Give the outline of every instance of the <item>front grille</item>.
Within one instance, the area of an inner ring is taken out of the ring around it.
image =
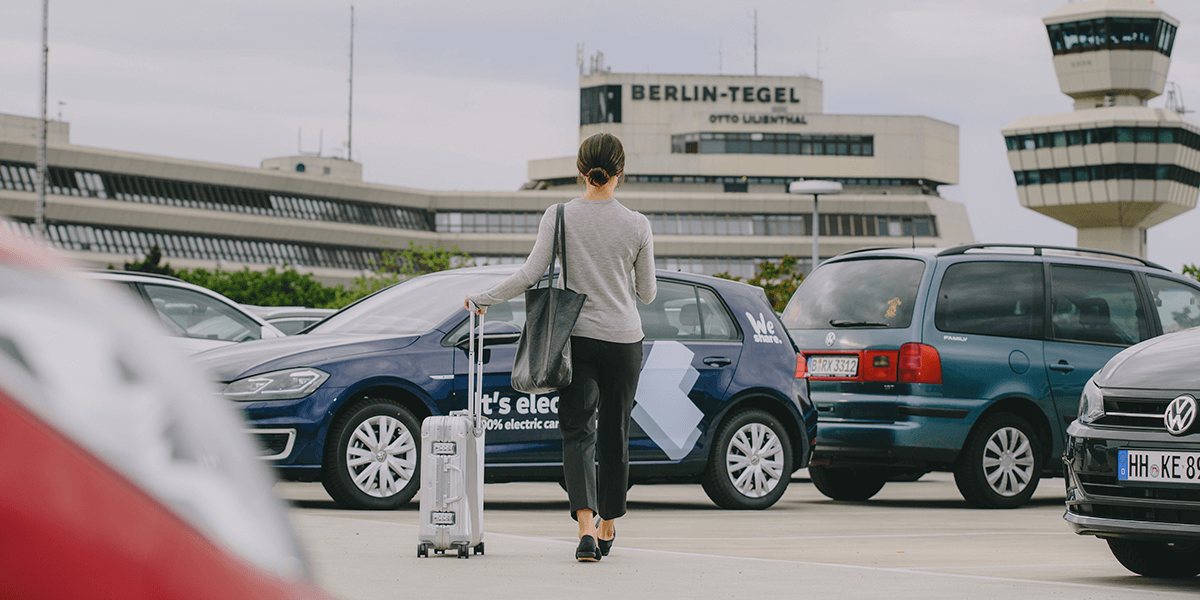
[[[1115,475],[1077,473],[1076,477],[1091,503],[1069,506],[1071,512],[1105,518],[1162,523],[1200,524],[1200,488],[1171,488],[1143,487],[1118,484]],[[1129,500],[1150,501],[1162,501],[1172,503],[1171,507],[1130,505]],[[1195,505],[1181,507],[1176,503],[1190,503]]]
[[[1142,396],[1138,397],[1110,395],[1106,394],[1104,398],[1104,415],[1095,421],[1095,425],[1125,427],[1146,430],[1165,431],[1163,416],[1167,406],[1178,394],[1171,393],[1165,396]]]

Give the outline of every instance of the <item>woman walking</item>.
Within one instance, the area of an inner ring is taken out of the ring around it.
[[[635,298],[649,304],[656,296],[652,234],[648,218],[619,204],[613,195],[624,171],[625,156],[620,140],[604,132],[585,139],[578,152],[577,168],[587,188],[584,194],[564,205],[567,258],[563,263],[573,290],[587,296],[571,337],[573,379],[569,386],[559,391],[559,426],[563,441],[564,475],[572,517],[578,521],[579,542],[575,559],[591,563],[608,554],[615,537],[615,519],[625,514],[629,472],[628,459],[629,420],[641,366],[643,333]],[[522,269],[489,290],[467,296],[466,301],[483,308],[515,297],[538,281],[551,262],[557,206],[551,206],[541,218],[536,243]]]

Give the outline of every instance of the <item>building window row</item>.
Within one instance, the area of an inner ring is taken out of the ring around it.
[[[1047,31],[1054,55],[1101,50],[1153,50],[1170,57],[1177,28],[1164,20],[1151,18],[1108,17],[1103,18],[1047,25]]]
[[[189,208],[288,218],[358,224],[403,229],[433,231],[432,214],[426,210],[372,204],[342,200],[277,193],[263,190],[162,179],[122,174],[90,172],[52,166],[48,170],[48,193]],[[0,188],[35,192],[36,168],[32,164],[0,162]]]
[[[1180,144],[1190,148],[1200,150],[1200,134],[1180,127],[1126,127],[1108,127],[1005,136],[1006,144],[1009,151],[1071,146],[1104,143],[1137,143]]]
[[[543,212],[437,212],[436,217],[436,231],[452,233],[536,233]]]
[[[811,215],[674,214],[668,213],[647,213],[654,234],[661,235],[764,236],[812,236]],[[829,236],[908,237],[937,237],[936,220],[933,215],[905,216],[849,214],[831,214],[820,214],[820,235]]]
[[[1200,173],[1177,165],[1166,165],[1122,163],[1118,164],[1094,165],[1049,169],[1013,171],[1017,186],[1112,180],[1142,180],[1175,181],[1191,187],[1200,187]]]
[[[826,135],[812,134],[701,132],[672,135],[672,153],[707,154],[766,154],[856,156],[873,156],[873,135]]]
[[[329,245],[226,237],[183,233],[55,222],[46,224],[48,237],[55,246],[64,250],[142,256],[147,255],[153,246],[158,246],[166,259],[176,258],[235,263],[300,266],[372,271],[382,264],[381,251],[377,250]],[[11,224],[18,234],[34,236],[30,222],[18,221]]]
[[[626,175],[626,183],[722,184],[726,186],[771,185],[782,186],[784,194],[791,182],[802,180],[796,177],[762,177],[728,176],[678,175]],[[894,187],[911,187],[934,186],[939,184],[927,180],[888,178],[851,178],[829,177],[811,177],[825,181],[836,181],[844,186],[875,187],[889,188]],[[554,187],[567,186],[578,183],[577,178],[558,178],[545,181],[548,186]]]
[[[811,236],[811,216],[804,214],[749,215],[745,214],[646,213],[655,235],[760,236]],[[820,218],[820,234],[837,236],[934,237],[938,234],[934,215],[905,216],[849,214],[822,214]],[[504,233],[533,234],[537,232],[542,212],[451,212],[437,214],[437,231],[448,233]]]

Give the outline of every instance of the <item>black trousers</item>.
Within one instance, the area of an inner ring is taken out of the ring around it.
[[[638,383],[643,354],[642,342],[623,344],[572,335],[571,342],[573,376],[571,384],[560,391],[559,412],[559,427],[563,440],[563,457],[564,475],[572,518],[580,509],[591,509],[605,519],[614,519],[625,514],[629,474],[629,459],[628,448],[630,416]]]

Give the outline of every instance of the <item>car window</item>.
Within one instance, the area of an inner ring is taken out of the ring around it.
[[[851,260],[828,263],[815,270],[810,277],[805,279],[789,302],[783,313],[783,324],[790,329],[828,329],[834,326],[850,326],[888,328],[906,328],[911,324],[916,296],[925,268],[924,261],[912,259],[877,258],[866,260]]]
[[[714,292],[706,288],[697,287],[697,291],[703,336],[707,340],[738,340],[738,332],[735,327],[734,322],[723,304]]]
[[[191,290],[152,284],[145,284],[144,288],[160,317],[171,329],[186,337],[236,342],[261,339],[261,325],[211,296]]]
[[[1044,304],[1044,277],[1041,263],[980,261],[954,264],[947,268],[940,287],[935,312],[935,325],[940,331],[970,334],[1039,339],[1043,336]]]
[[[318,319],[296,318],[285,318],[268,321],[286,335],[293,335],[313,324],[320,320]]]
[[[1170,333],[1193,327],[1200,326],[1200,290],[1188,285],[1161,277],[1149,276],[1148,280],[1151,291],[1164,333]]]
[[[336,334],[355,334],[416,335],[428,333],[463,308],[464,299],[467,294],[485,291],[506,278],[504,273],[473,273],[465,274],[447,271],[412,278],[377,293],[332,315],[309,331],[306,335]]]
[[[1115,270],[1053,265],[1051,269],[1052,313],[1052,334],[1055,339],[1063,340],[1128,345],[1147,339],[1149,330],[1146,316],[1140,304],[1133,274]]]
[[[525,320],[525,299],[522,294],[508,301],[487,307],[484,317],[484,323],[502,322],[511,324],[522,330]],[[452,346],[461,343],[469,333],[468,328],[468,319],[464,319],[444,339],[443,344]]]
[[[728,340],[739,338],[734,323],[724,306],[711,290],[682,283],[659,280],[656,298],[649,304],[637,303],[645,339],[698,340]]]

